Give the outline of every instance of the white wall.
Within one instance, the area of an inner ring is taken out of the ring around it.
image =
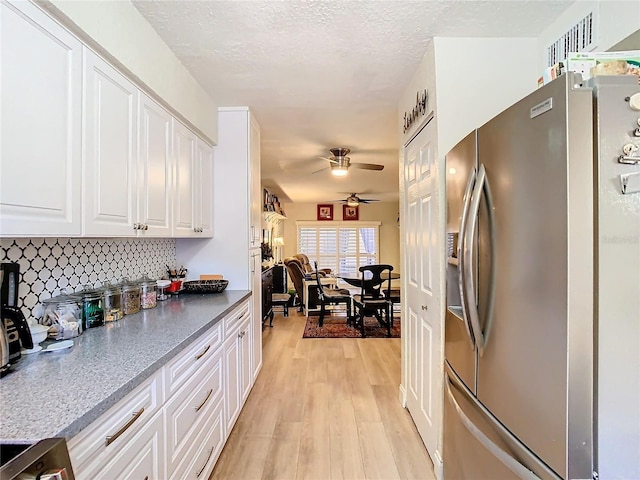
[[[109,1],[102,0],[88,1],[50,0],[41,4],[54,15],[63,14],[131,72],[148,87],[205,134],[212,142],[217,143],[217,106],[138,11],[128,0]]]
[[[394,271],[401,271],[399,247],[399,238],[400,230],[397,225],[399,206],[397,202],[378,202],[359,206],[359,220],[368,221],[380,221],[380,262],[394,265]],[[315,221],[317,218],[317,203],[290,203],[282,205],[288,217],[281,225],[283,229],[285,246],[283,252],[283,258],[297,253],[297,233],[296,220]],[[334,220],[342,221],[342,204],[334,204]]]
[[[534,60],[537,47],[536,38],[450,38],[438,37],[434,39],[437,95],[438,151],[442,158],[455,144],[475,128],[480,126],[523,97],[536,89],[539,71]]]
[[[542,32],[538,38],[538,68],[541,73],[546,64],[546,49],[570,28],[592,11],[596,12],[599,23],[597,28],[596,51],[605,51],[640,28],[640,2],[635,0],[608,0],[604,1],[577,1]],[[633,49],[640,49],[640,45],[636,45]]]

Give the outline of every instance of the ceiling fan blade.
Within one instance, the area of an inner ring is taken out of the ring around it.
[[[337,163],[335,164],[339,163],[338,161],[332,158],[324,157],[317,157],[324,160],[326,160],[332,163]]]
[[[380,201],[381,200],[375,199],[363,199],[361,198],[359,199],[360,203],[368,203]]]
[[[311,173],[312,175],[329,169],[331,167],[326,167],[322,168]]]
[[[351,163],[350,166],[354,168],[370,170],[375,170],[379,171],[384,169],[384,165],[377,164],[363,163]]]

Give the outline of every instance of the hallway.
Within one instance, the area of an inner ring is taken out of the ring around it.
[[[400,363],[400,339],[302,339],[306,317],[291,308],[289,317],[275,315],[273,328],[263,330],[263,367],[210,479],[349,479],[411,479],[434,480],[432,464],[408,413],[399,403]]]

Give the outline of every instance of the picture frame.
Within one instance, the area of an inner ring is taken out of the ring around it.
[[[333,221],[333,204],[317,204],[317,221]]]
[[[355,221],[359,220],[359,211],[358,206],[351,206],[344,204],[343,207],[343,220],[346,221]]]

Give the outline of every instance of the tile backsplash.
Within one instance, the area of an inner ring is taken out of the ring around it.
[[[5,262],[16,262],[20,264],[19,306],[23,306],[25,315],[33,316],[32,310],[42,300],[57,294],[63,287],[73,292],[88,284],[98,286],[105,282],[120,281],[124,276],[134,280],[145,274],[153,278],[159,278],[166,273],[166,265],[176,265],[176,244],[174,239],[147,239],[117,238],[89,239],[67,238],[32,238],[16,239],[2,238],[0,242],[0,261]]]

